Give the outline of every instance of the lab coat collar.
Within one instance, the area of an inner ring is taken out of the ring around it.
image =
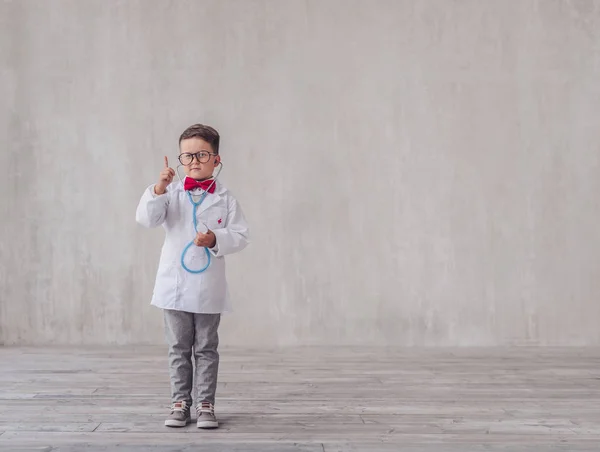
[[[202,212],[219,201],[223,195],[227,192],[227,188],[222,185],[218,178],[215,183],[216,187],[215,188],[215,192],[207,195],[203,202],[198,206],[198,213]],[[177,188],[185,192],[183,186],[184,186],[183,182],[178,182],[178,186]],[[196,193],[196,190],[192,191]]]

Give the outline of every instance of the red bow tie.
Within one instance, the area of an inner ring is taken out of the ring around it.
[[[195,189],[199,188],[210,193],[214,193],[216,186],[216,182],[212,179],[205,180],[201,181],[197,181],[189,177],[186,177],[184,183],[184,188],[186,191]]]

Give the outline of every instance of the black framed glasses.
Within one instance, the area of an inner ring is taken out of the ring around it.
[[[191,165],[195,157],[199,163],[206,163],[210,160],[211,156],[216,156],[216,153],[212,153],[205,151],[201,151],[196,153],[184,153],[180,154],[178,158],[180,163],[185,166]]]

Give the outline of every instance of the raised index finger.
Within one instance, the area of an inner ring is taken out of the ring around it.
[[[168,168],[169,166],[168,162],[168,158],[169,157],[165,156],[164,157],[165,168]]]

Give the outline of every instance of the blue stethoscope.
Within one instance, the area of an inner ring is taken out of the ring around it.
[[[219,175],[224,165],[219,161],[219,168],[210,185],[207,190],[203,190],[198,200],[195,202],[190,191],[187,192],[188,198],[193,207],[193,223],[194,229],[198,234],[198,229],[197,210],[204,200],[212,187],[216,182]],[[206,265],[203,268],[196,270],[191,269],[186,265],[184,260],[187,253],[192,246],[195,246],[193,239],[185,247],[182,252],[180,260],[182,267],[188,272],[194,274],[200,274],[207,270],[211,262],[211,255],[208,248],[204,247],[207,259]],[[178,165],[176,171],[180,182],[183,183],[179,173],[179,168],[183,165]]]

